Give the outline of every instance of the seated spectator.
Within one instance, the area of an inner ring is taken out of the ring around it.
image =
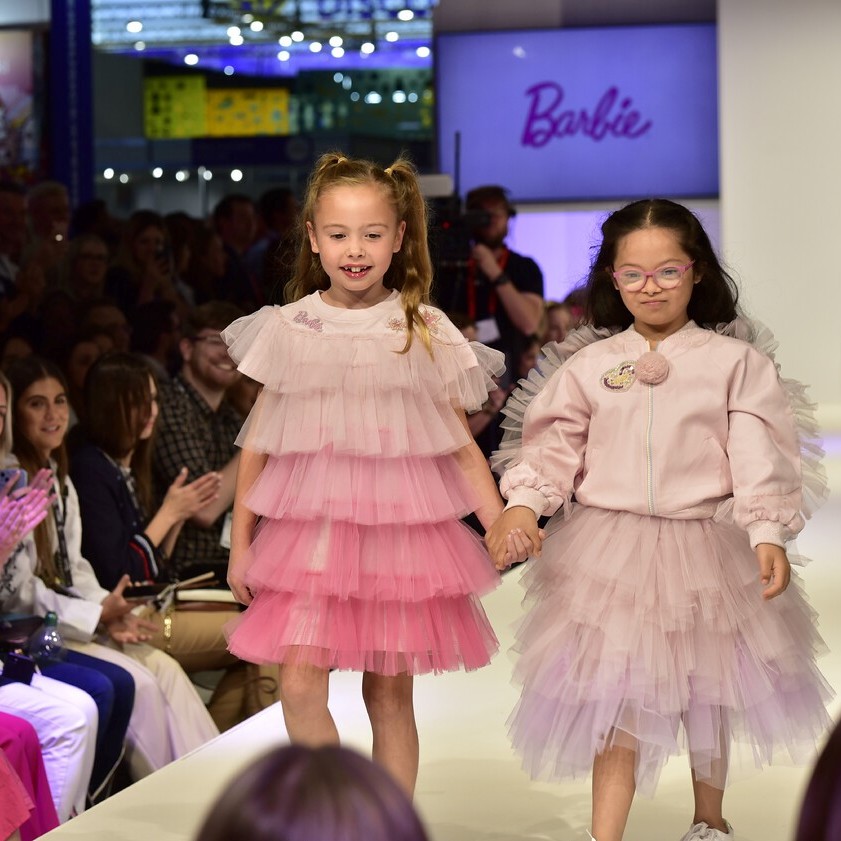
[[[156,628],[135,616],[122,593],[130,580],[126,575],[111,592],[99,586],[92,568],[81,552],[82,529],[77,492],[66,472],[65,438],[68,426],[67,387],[60,369],[46,360],[30,356],[7,371],[12,388],[13,450],[20,466],[33,476],[46,463],[56,475],[53,482],[55,493],[54,514],[21,543],[5,566],[0,594],[0,611],[41,614],[51,610],[59,616],[59,627],[68,650],[66,659],[72,664],[84,657],[83,665],[99,668],[115,665],[130,675],[136,690],[127,736],[128,762],[134,779],[141,778],[219,734],[195,689],[176,661],[144,642]],[[41,668],[48,677],[60,672],[63,662]]]
[[[278,296],[276,286],[281,290],[291,275],[291,262],[288,258],[294,259],[294,240],[299,208],[297,197],[291,189],[278,187],[270,189],[263,193],[258,200],[258,232],[254,243],[247,251],[245,261],[248,271],[262,291],[264,301],[282,303],[282,296]]]
[[[546,303],[545,311],[544,328],[541,341],[544,344],[551,341],[556,342],[562,342],[570,330],[574,328],[575,320],[571,308],[567,303],[551,301]]]
[[[127,574],[133,582],[148,583],[170,581],[169,557],[184,523],[217,496],[220,477],[214,471],[187,483],[184,472],[175,479],[157,511],[152,503],[149,468],[157,410],[157,387],[149,369],[141,358],[130,354],[112,354],[99,360],[90,370],[85,386],[87,443],[72,456],[71,477],[78,490],[83,529],[82,551],[93,567],[101,585],[110,590]],[[234,607],[198,610],[178,609],[177,603],[157,609],[149,607],[139,614],[157,628],[148,642],[173,656],[187,672],[225,669],[208,705],[218,729],[225,730],[276,701],[276,668],[247,665],[228,652],[223,627],[232,620]]]
[[[254,841],[416,841],[428,841],[428,836],[409,798],[385,769],[354,751],[336,746],[313,748],[291,745],[274,750],[260,759],[228,785],[209,813],[196,837],[197,841],[229,841],[236,838]]]
[[[228,194],[219,201],[213,210],[212,219],[214,229],[222,240],[227,258],[226,272],[219,281],[214,295],[215,299],[230,302],[248,312],[253,310],[263,303],[262,291],[256,280],[251,274],[246,263],[246,254],[254,242],[257,228],[257,218],[255,204],[251,198],[243,194]]]
[[[216,290],[220,287],[227,272],[228,258],[221,237],[213,230],[205,226],[198,226],[195,231],[191,253],[183,278],[192,291],[196,303],[203,304],[215,298]]]
[[[22,841],[30,841],[57,827],[59,822],[50,790],[38,737],[33,727],[21,718],[0,712],[0,799],[0,815],[0,839],[5,838],[12,824],[16,824]],[[25,811],[14,808],[21,790],[24,796]],[[19,821],[25,812],[25,820]]]
[[[132,214],[124,229],[120,246],[106,277],[106,292],[124,313],[131,314],[137,306],[152,300],[166,299],[178,303],[179,299],[174,287],[171,247],[165,223],[160,214],[147,210],[139,210]]]
[[[188,482],[210,472],[221,473],[222,481],[217,498],[186,521],[172,553],[173,567],[179,577],[185,578],[211,570],[220,582],[226,581],[228,550],[223,534],[226,519],[232,506],[240,452],[234,443],[243,422],[226,398],[227,392],[241,377],[230,358],[220,332],[243,313],[231,304],[220,302],[208,302],[195,310],[184,323],[179,347],[183,362],[180,373],[169,382],[160,386],[160,415],[152,460],[156,497],[161,503],[171,485],[186,466]]]
[[[107,244],[96,234],[84,234],[70,241],[61,287],[74,303],[83,304],[104,298],[105,290],[105,282],[109,259]]]
[[[89,302],[82,314],[79,327],[80,333],[91,334],[95,332],[108,334],[115,350],[122,351],[128,351],[130,347],[131,333],[131,328],[124,312],[112,301],[107,298]],[[107,349],[103,348],[103,353]]]
[[[141,355],[151,368],[158,382],[168,381],[177,371],[181,360],[178,346],[181,336],[181,320],[176,310],[176,306],[170,301],[152,301],[138,307],[132,319],[131,330],[131,349]]]

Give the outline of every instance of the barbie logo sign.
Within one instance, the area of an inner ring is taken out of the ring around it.
[[[569,107],[565,102],[565,92],[562,86],[553,82],[541,82],[530,87],[526,92],[530,105],[521,139],[523,146],[540,148],[548,144],[551,140],[582,135],[598,142],[607,137],[634,139],[645,135],[652,126],[652,120],[646,118],[635,108],[632,98],[622,96],[617,87],[609,87],[591,109]]]

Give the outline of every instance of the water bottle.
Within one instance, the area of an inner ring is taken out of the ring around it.
[[[29,655],[39,664],[55,663],[63,659],[64,655],[63,641],[57,627],[58,618],[56,612],[48,611],[45,616],[43,627],[33,635],[30,641],[28,651]]]

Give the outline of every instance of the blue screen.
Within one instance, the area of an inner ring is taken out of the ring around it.
[[[459,186],[463,192],[481,184],[500,184],[508,188],[514,201],[559,201],[671,196],[716,196],[718,192],[718,148],[716,34],[714,25],[677,25],[439,35],[435,48],[436,68],[438,160],[440,170],[456,176],[456,133],[460,135]]]

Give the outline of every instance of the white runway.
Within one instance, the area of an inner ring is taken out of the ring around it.
[[[434,841],[508,841],[512,839],[552,839],[556,841],[584,841],[589,819],[589,781],[561,784],[532,783],[522,771],[507,742],[505,721],[518,696],[510,682],[511,662],[507,652],[513,637],[513,627],[521,615],[519,575],[515,570],[484,603],[503,647],[491,666],[476,673],[423,677],[416,681],[416,708],[421,740],[421,763],[416,802]],[[47,838],[95,841],[184,841],[193,838],[209,803],[242,766],[269,747],[286,740],[279,707],[275,706],[51,833]],[[814,560],[802,573],[808,593],[821,618],[821,631],[831,651],[819,663],[836,691],[841,687],[841,612],[838,607],[841,590],[841,436],[826,440],[832,498],[808,525],[799,542],[800,552]],[[809,769],[774,767],[729,787],[724,811],[734,827],[737,841],[790,841]],[[677,841],[687,829],[693,811],[686,759],[678,756],[666,767],[655,799],[635,801],[626,835],[627,841]],[[332,675],[331,706],[346,744],[369,751],[370,734],[360,697],[360,676],[344,673]],[[836,699],[832,711],[837,719],[841,706]]]

